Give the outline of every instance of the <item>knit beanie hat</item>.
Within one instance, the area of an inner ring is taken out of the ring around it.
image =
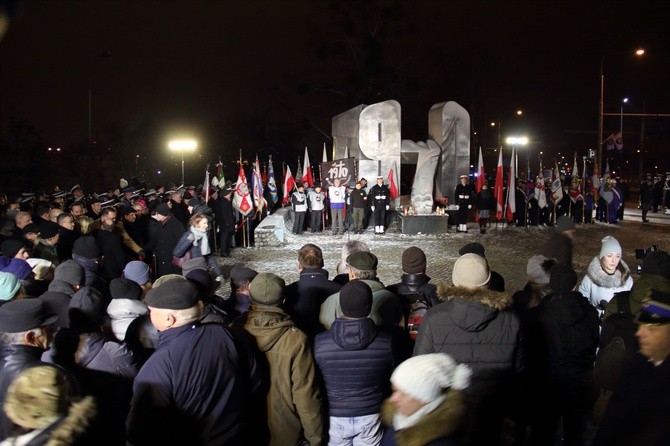
[[[123,276],[127,279],[131,280],[141,286],[149,282],[150,280],[150,272],[149,265],[143,262],[139,261],[132,261],[127,263],[123,271]]]
[[[577,283],[578,278],[575,271],[567,266],[560,264],[555,264],[551,270],[550,277],[550,288],[552,291],[562,293],[572,291]]]
[[[489,283],[491,275],[486,259],[476,254],[470,253],[463,255],[457,259],[454,265],[452,273],[452,281],[454,285],[471,289],[484,287]]]
[[[402,269],[404,273],[410,274],[421,273],[425,273],[426,269],[426,263],[427,263],[425,254],[419,247],[412,246],[404,251],[402,255]]]
[[[8,239],[4,241],[0,246],[0,250],[3,255],[12,258],[21,250],[19,249],[25,248],[25,245],[21,241],[14,239]]]
[[[142,290],[139,284],[134,281],[127,278],[116,278],[111,281],[109,285],[110,294],[113,299],[121,299],[140,300],[142,296]]]
[[[253,302],[261,305],[272,306],[279,305],[283,299],[285,285],[285,281],[281,278],[271,273],[259,273],[251,282],[249,286],[250,297]]]
[[[83,286],[85,283],[85,272],[84,267],[72,260],[67,261],[59,264],[54,271],[54,280],[60,280],[74,286],[75,285]]]
[[[170,215],[170,209],[168,205],[164,203],[160,203],[156,208],[156,213],[162,215],[162,216],[166,216]]]
[[[615,253],[621,255],[622,253],[622,249],[618,241],[614,237],[610,236],[606,236],[601,240],[602,244],[601,249],[599,254],[599,258],[603,257],[609,253]]]
[[[353,280],[344,285],[341,289],[339,299],[341,309],[344,316],[354,318],[365,318],[370,314],[373,300],[372,290],[367,284],[359,280]]]
[[[94,288],[86,286],[73,293],[69,306],[69,312],[70,325],[72,328],[87,329],[94,329],[99,327],[103,324],[106,314],[106,303],[101,293]]]
[[[11,421],[22,427],[30,429],[38,429],[47,427],[60,417],[68,412],[68,399],[71,392],[68,378],[61,369],[50,365],[44,365],[25,369],[13,380],[8,389],[3,408]]]
[[[549,284],[551,271],[553,267],[556,263],[555,259],[539,255],[535,255],[528,260],[527,267],[527,272],[528,280],[534,283],[542,285]]]
[[[200,270],[207,272],[208,271],[206,258],[202,256],[198,256],[190,259],[184,262],[182,266],[182,274],[185,278],[191,271]]]
[[[396,368],[391,377],[391,383],[406,394],[419,401],[429,403],[435,400],[443,394],[444,390],[452,388],[458,390],[464,389],[470,384],[471,369],[466,364],[459,364],[449,355],[442,353],[432,353],[412,357],[403,362]]]
[[[7,301],[14,297],[14,296],[18,291],[21,285],[18,277],[13,274],[6,272],[0,272],[0,301]]]
[[[16,276],[20,280],[27,280],[32,272],[32,269],[29,264],[25,260],[16,258],[11,258],[7,265],[0,269],[0,271],[10,273]]]
[[[102,250],[100,246],[96,240],[93,236],[81,236],[75,240],[74,245],[73,243],[72,253],[87,259],[96,259],[102,256]]]

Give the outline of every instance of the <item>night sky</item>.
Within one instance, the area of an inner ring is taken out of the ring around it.
[[[184,131],[200,141],[198,161],[214,163],[218,157],[235,160],[242,148],[246,157],[271,155],[294,165],[307,144],[313,161],[320,158],[323,142],[330,148],[331,117],[356,105],[394,99],[401,103],[403,139],[426,140],[428,108],[435,103],[453,99],[471,112],[474,162],[476,146],[495,147],[498,131],[489,127],[492,121],[502,123],[502,137],[513,132],[527,132],[533,153],[545,152],[545,164],[557,156],[595,149],[598,114],[600,60],[602,55],[645,47],[644,58],[623,54],[605,56],[605,112],[618,112],[621,97],[631,97],[625,113],[670,113],[670,1],[581,2],[441,1],[141,1],[45,1],[0,2],[10,9],[11,23],[0,44],[0,140],[11,139],[10,122],[20,122],[35,128],[44,144],[77,150],[88,137],[88,94],[92,96],[92,126],[95,139],[132,164],[135,152],[153,169],[169,168],[166,140]],[[670,136],[670,118],[648,118],[645,123],[645,144],[651,159],[658,159]],[[624,119],[624,143],[629,155],[640,145],[641,118]],[[605,118],[605,136],[619,127],[619,117]],[[520,118],[514,114],[518,108],[525,112]]]

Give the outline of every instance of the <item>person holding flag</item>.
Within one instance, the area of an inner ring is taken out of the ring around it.
[[[388,187],[384,184],[382,176],[378,176],[376,180],[377,184],[371,188],[369,194],[370,205],[374,216],[375,226],[375,234],[384,234],[385,228],[386,211],[390,208],[390,197],[391,193]]]

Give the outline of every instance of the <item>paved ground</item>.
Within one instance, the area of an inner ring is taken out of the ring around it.
[[[288,231],[285,246],[275,248],[238,248],[233,250],[230,257],[220,259],[226,278],[233,264],[240,262],[258,271],[275,273],[283,277],[289,283],[297,280],[297,251],[305,242],[319,245],[324,253],[326,268],[334,276],[342,245],[350,238],[363,240],[380,259],[379,276],[383,283],[389,284],[397,282],[401,274],[400,258],[403,250],[412,245],[418,246],[426,252],[428,259],[427,273],[435,282],[450,281],[451,269],[461,246],[476,240],[485,245],[487,258],[492,268],[505,276],[508,291],[513,292],[522,288],[526,280],[525,271],[528,258],[541,252],[542,247],[554,229],[542,227],[508,227],[492,225],[484,236],[479,234],[476,223],[472,222],[469,226],[470,232],[466,234],[451,233],[432,235],[404,235],[390,230],[384,235],[375,235],[371,229],[360,235],[345,234],[337,236],[326,234],[304,234],[297,237]],[[619,240],[624,250],[624,259],[634,271],[637,264],[634,254],[635,248],[647,248],[653,244],[659,244],[662,249],[670,250],[670,215],[648,213],[651,223],[641,224],[641,211],[631,206],[624,212],[624,221],[615,225],[597,223],[586,225],[579,225],[575,241],[574,256],[575,268],[581,275],[592,257],[599,252],[601,239],[606,235],[611,235]],[[228,291],[226,284],[219,293],[225,296]]]

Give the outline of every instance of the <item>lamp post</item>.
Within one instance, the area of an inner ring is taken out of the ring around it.
[[[605,54],[600,57],[600,90],[599,113],[598,140],[598,154],[597,156],[598,170],[602,169],[602,155],[603,133],[604,102],[604,59],[609,56],[623,54],[634,54],[641,57],[645,52],[645,50],[640,48],[634,51],[622,51]]]
[[[524,136],[511,136],[506,138],[505,142],[510,145],[515,149],[519,146],[526,146],[529,141],[528,137]],[[518,154],[515,150],[515,173],[518,177]],[[527,155],[528,158],[528,152]]]
[[[173,140],[168,143],[169,149],[173,151],[179,151],[181,155],[181,182],[182,186],[185,185],[184,164],[184,151],[194,151],[197,146],[197,142],[194,140]]]
[[[629,100],[629,98],[625,97],[622,100],[620,108],[620,132],[622,136],[623,134],[623,116],[624,104],[626,104]]]

